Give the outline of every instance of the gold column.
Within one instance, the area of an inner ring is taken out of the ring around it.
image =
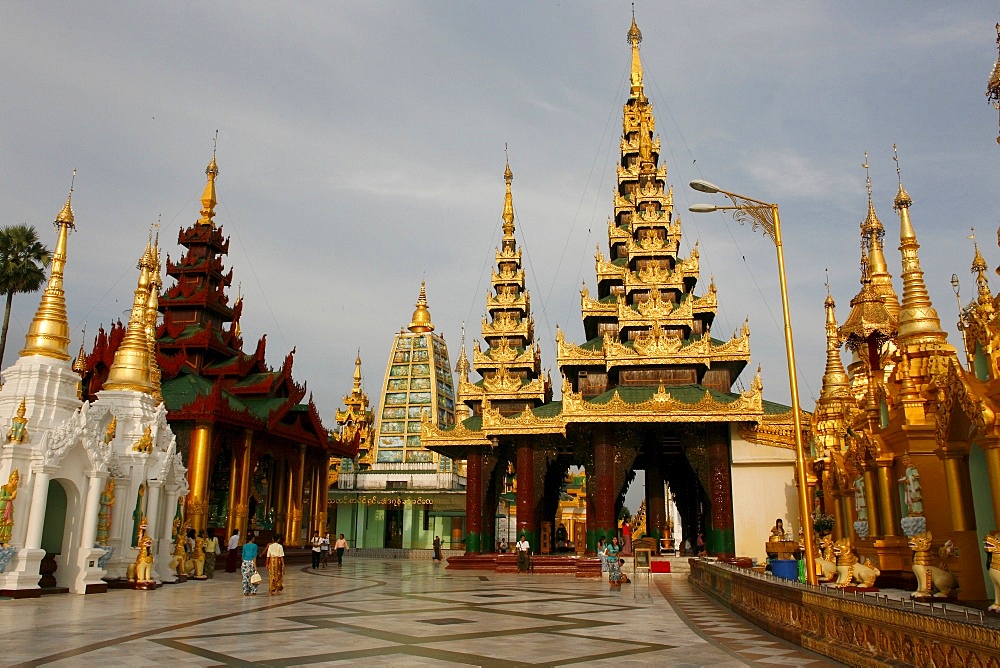
[[[253,430],[247,429],[244,433],[244,442],[241,454],[240,471],[240,482],[237,506],[235,510],[236,520],[234,527],[240,529],[240,536],[247,536],[249,518],[248,514],[251,470],[251,455],[253,436]],[[264,499],[260,499],[259,503],[264,503]]]
[[[949,501],[952,530],[957,531],[965,531],[974,530],[976,526],[973,502],[971,492],[971,482],[966,454],[958,452],[947,452],[942,455],[945,471],[946,487]]]
[[[322,458],[317,466],[317,491],[314,496],[316,497],[316,523],[317,529],[321,534],[325,534],[327,530],[327,525],[329,486],[329,476],[330,458],[327,456]]]
[[[892,471],[892,459],[877,461],[877,478],[881,503],[878,508],[882,532],[881,536],[897,536],[900,512],[898,495],[895,488],[895,481]],[[868,514],[871,518],[871,510]]]
[[[290,544],[297,546],[302,545],[301,534],[301,530],[303,507],[303,497],[306,457],[306,446],[299,444],[299,458],[298,465],[293,473],[294,478],[294,482],[291,489],[290,502],[289,504],[292,523],[292,531],[295,542]]]
[[[878,502],[879,496],[876,492],[876,477],[875,472],[866,467],[863,474],[865,483],[865,500],[867,511],[870,536],[881,536],[881,531],[880,506]]]
[[[989,438],[982,446],[985,454],[990,485],[994,517],[996,522],[1000,525],[1000,438]]]
[[[239,486],[241,480],[240,475],[241,471],[240,462],[237,451],[233,450],[231,453],[231,459],[227,508],[227,514],[225,534],[227,538],[231,535],[234,528],[238,525],[237,518],[237,510]]]
[[[274,509],[275,520],[274,525],[274,531],[287,537],[286,526],[287,509],[286,498],[288,486],[287,481],[287,461],[283,458],[275,460],[275,465],[272,472],[273,479],[270,488],[270,507]]]
[[[286,544],[290,546],[300,546],[299,538],[300,528],[297,522],[297,514],[300,518],[300,511],[297,510],[296,493],[296,476],[297,468],[292,461],[288,461],[284,477],[285,481],[285,506],[286,512],[284,534],[286,538]]]
[[[192,431],[190,439],[188,462],[188,481],[190,490],[187,496],[186,518],[191,527],[197,530],[207,529],[208,487],[210,471],[210,461],[212,437],[212,426],[208,423],[198,423]]]

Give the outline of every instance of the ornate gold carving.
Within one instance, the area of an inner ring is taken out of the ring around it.
[[[487,377],[483,379],[483,386],[486,391],[492,393],[510,393],[515,392],[523,386],[523,380],[518,374],[511,374],[505,364],[501,364],[496,374],[492,377]]]
[[[636,353],[640,355],[650,357],[669,356],[680,350],[682,346],[682,342],[680,338],[668,334],[657,320],[647,331],[639,334],[634,340],[633,347]],[[612,349],[606,339],[605,348],[610,355]]]
[[[22,398],[16,413],[15,417],[12,418],[12,423],[7,435],[7,443],[16,444],[22,444],[27,441],[29,435],[26,426],[28,421],[25,417],[26,411],[26,398]]]

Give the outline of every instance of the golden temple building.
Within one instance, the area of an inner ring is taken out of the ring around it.
[[[519,250],[515,244],[510,168],[505,171],[504,228],[482,330],[487,349],[474,348],[473,367],[483,378],[472,384],[464,378],[467,367],[459,367],[459,403],[465,403],[469,415],[448,429],[426,420],[422,440],[428,448],[468,462],[466,553],[470,566],[494,550],[498,498],[507,469],[515,470],[517,534],[543,550],[553,542],[562,481],[570,469],[582,468],[586,476],[586,549],[592,554],[598,540],[615,536],[625,493],[637,469],[646,471],[646,534],[655,541],[667,535],[665,484],[675,492],[685,535],[692,538],[703,531],[712,555],[748,553],[771,524],[746,507],[733,508],[734,494],[751,493],[792,520],[798,514],[784,490],[792,483],[792,422],[790,408],[764,401],[759,374],[742,393],[732,389],[750,359],[749,326],[745,324],[726,341],[711,336],[719,297],[713,283],[699,294],[700,258],[697,244],[686,256],[681,253],[682,230],[660,154],[652,105],[645,93],[639,47],[642,36],[634,20],[627,38],[631,53],[630,91],[623,108],[621,150],[608,233],[607,256],[598,249],[596,295],[584,287],[580,297],[586,343],[572,344],[557,330],[557,362],[561,376],[562,400],[552,401],[549,379],[542,376]]]

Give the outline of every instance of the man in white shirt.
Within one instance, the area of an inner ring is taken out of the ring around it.
[[[227,545],[228,552],[226,560],[226,573],[234,573],[239,569],[241,558],[238,548],[240,544],[240,534],[238,529],[234,529]]]
[[[320,537],[318,532],[314,532],[311,541],[311,545],[312,567],[314,570],[319,568],[321,554],[322,538]]]
[[[530,545],[525,536],[522,534],[519,541],[516,543],[517,561],[518,572],[528,572],[530,565],[530,561],[529,557],[530,551]]]

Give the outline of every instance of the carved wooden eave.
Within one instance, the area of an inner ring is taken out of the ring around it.
[[[504,262],[516,262],[520,267],[522,255],[522,251],[519,247],[516,251],[512,251],[506,248],[501,249],[497,249],[495,254],[497,263]]]
[[[677,304],[662,298],[662,293],[655,289],[651,293],[649,299],[629,305],[622,300],[617,301],[617,318],[620,329],[631,327],[650,326],[655,322],[671,325],[690,326],[693,316],[693,301],[689,299]]]
[[[647,345],[637,340],[631,347],[620,343],[617,338],[609,334],[605,337],[601,349],[589,350],[563,340],[560,331],[557,335],[557,366],[604,366],[607,370],[624,366],[699,364],[710,368],[714,364],[726,362],[749,362],[750,356],[749,331],[745,327],[743,332],[726,342],[715,345],[707,335],[685,346],[681,339],[663,336],[651,338]],[[637,344],[642,351],[636,350]]]
[[[702,296],[693,298],[692,309],[693,313],[698,314],[708,313],[715,314],[718,306],[717,294],[713,283],[710,287],[709,292]]]
[[[658,288],[662,290],[675,290],[679,292],[685,292],[685,276],[681,274],[664,269],[658,269],[651,267],[638,272],[625,272],[624,279],[626,293],[630,294],[637,290],[646,291],[652,288]]]
[[[490,337],[507,337],[520,336],[529,341],[534,339],[533,318],[527,318],[521,319],[509,314],[502,314],[494,318],[492,322],[483,317],[482,326],[482,335],[484,339]]]
[[[633,153],[638,153],[639,149],[639,141],[638,137],[630,141],[623,137],[620,143],[620,149],[622,154]],[[660,138],[658,134],[651,142],[651,152],[659,156],[660,148]]]
[[[971,429],[963,431],[962,435],[964,443],[970,443],[973,439],[996,435],[997,427],[996,418],[997,408],[988,397],[988,386],[972,376],[962,368],[958,362],[955,361],[947,366],[947,371],[935,380],[938,391],[934,417],[938,447],[947,452],[950,448],[949,444],[953,421],[957,412],[965,416]]]
[[[637,180],[642,173],[640,164],[637,162],[629,166],[618,165],[617,170],[617,177],[619,181],[630,181]],[[666,179],[667,173],[666,164],[659,166],[650,173],[655,177],[662,181]]]
[[[581,394],[565,390],[562,399],[562,414],[568,422],[616,422],[639,423],[694,422],[758,422],[764,417],[762,391],[758,384],[730,403],[717,401],[707,389],[699,401],[690,403],[675,399],[662,384],[650,400],[638,403],[630,403],[621,398],[617,389],[609,401],[602,403],[595,403],[584,399]]]
[[[505,292],[495,295],[491,293],[487,295],[486,305],[487,311],[491,312],[503,309],[513,309],[525,312],[529,309],[530,301],[527,292],[521,290],[518,295],[509,294]]]
[[[506,344],[506,339],[501,339],[502,344],[488,349],[484,352],[474,347],[473,360],[473,366],[477,371],[497,369],[501,364],[505,364],[514,369],[536,369],[541,363],[534,346],[529,346],[520,352]]]
[[[750,443],[771,447],[792,450],[796,449],[793,415],[791,410],[780,414],[767,414],[757,423],[744,422],[738,425],[738,433],[741,438]],[[812,431],[810,425],[811,414],[800,410],[800,419],[802,427],[802,437],[803,443],[809,443],[812,438]]]
[[[639,258],[659,257],[665,255],[676,256],[679,250],[680,239],[676,238],[661,238],[657,236],[651,236],[640,239],[637,243],[630,235],[626,243],[626,248],[630,262],[634,259]],[[666,227],[665,223],[662,227]]]
[[[522,383],[518,376],[510,376],[518,381],[517,383],[503,379],[496,381],[489,378],[484,378],[483,383],[485,387],[460,379],[459,384],[459,391],[463,402],[480,402],[484,397],[492,401],[507,400],[544,402],[545,394],[544,380],[537,378],[526,384]]]
[[[525,285],[525,276],[523,268],[515,271],[509,270],[500,271],[499,275],[496,271],[492,272],[491,283],[495,286],[499,284],[504,285],[514,283],[520,286]]]
[[[594,317],[599,317],[612,318],[617,316],[619,310],[618,305],[618,300],[603,302],[591,298],[586,288],[581,291],[581,309],[583,318]]]
[[[625,267],[616,265],[613,262],[605,260],[602,253],[598,250],[595,259],[595,263],[597,278],[598,282],[610,280],[624,281],[626,276],[630,274],[629,270]]]
[[[440,429],[426,413],[422,414],[421,427],[421,443],[422,447],[443,446],[460,446],[493,447],[491,442],[482,431],[467,429],[461,421],[447,429]]]
[[[503,416],[499,409],[493,407],[487,403],[483,410],[482,416],[483,420],[482,425],[483,432],[492,436],[507,435],[552,434],[566,435],[566,422],[561,415],[547,418],[540,418],[527,407],[522,413],[512,416]]]
[[[632,238],[629,230],[619,227],[614,218],[608,218],[608,230],[609,242],[612,246],[616,243],[625,243]],[[631,211],[631,205],[627,200],[616,193],[616,208]]]

